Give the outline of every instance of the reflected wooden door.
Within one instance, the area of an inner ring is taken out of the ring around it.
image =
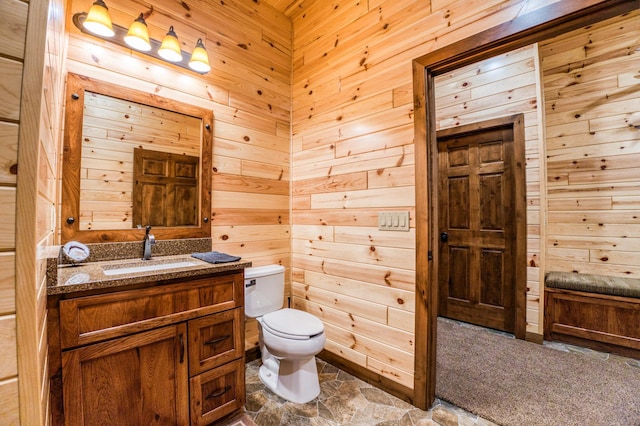
[[[139,226],[143,228],[148,225],[156,227],[191,226],[198,225],[198,175],[199,157],[156,151],[146,149],[134,148],[134,172],[132,222],[134,227]]]
[[[518,211],[516,201],[517,193],[523,194],[525,188],[516,188],[516,181],[524,183],[524,179],[516,179],[516,174],[521,167],[516,167],[514,127],[511,123],[504,125],[504,119],[459,127],[438,132],[438,165],[439,169],[438,196],[439,230],[440,234],[438,274],[439,290],[439,315],[509,332],[515,332],[516,246],[518,237],[525,238],[516,234],[518,217],[523,219],[524,211]]]

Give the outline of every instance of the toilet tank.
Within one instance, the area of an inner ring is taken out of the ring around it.
[[[244,282],[245,288],[245,316],[253,318],[258,317],[270,312],[276,311],[283,306],[284,292],[284,275],[285,269],[282,265],[273,265],[245,268]]]

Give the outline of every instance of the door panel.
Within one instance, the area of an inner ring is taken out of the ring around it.
[[[471,131],[457,133],[450,131],[438,134],[439,180],[438,189],[440,234],[446,233],[448,237],[440,240],[438,275],[439,286],[439,315],[514,333],[515,321],[515,274],[516,210],[513,206],[516,198],[515,171],[514,131],[512,125],[484,128],[479,124]]]
[[[66,425],[181,425],[188,423],[189,403],[187,396],[188,377],[183,344],[186,340],[186,325],[182,323],[99,343],[89,345],[62,353],[62,365],[64,405]]]

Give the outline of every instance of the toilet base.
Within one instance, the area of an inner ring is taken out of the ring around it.
[[[264,385],[277,395],[289,401],[302,404],[311,401],[319,395],[320,389],[315,357],[312,357],[305,360],[299,360],[277,359],[271,356],[266,359],[263,358],[263,363],[259,369],[259,377]]]

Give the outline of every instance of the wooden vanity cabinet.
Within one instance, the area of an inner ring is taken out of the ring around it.
[[[147,287],[80,296],[68,295],[49,298],[49,322],[50,358],[53,423],[71,425],[206,425],[241,409],[245,399],[244,371],[243,272],[235,272],[187,281],[167,283],[152,283]]]

